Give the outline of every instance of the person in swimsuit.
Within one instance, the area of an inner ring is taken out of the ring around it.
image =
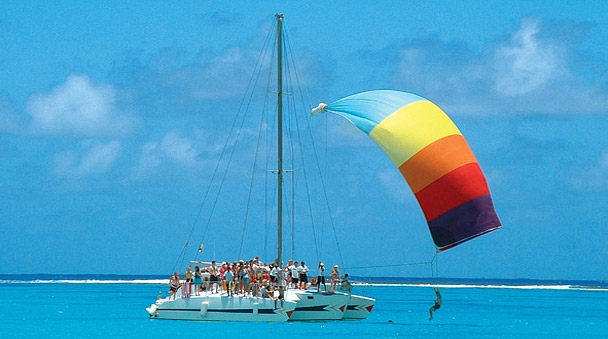
[[[219,270],[217,266],[216,267],[216,262],[214,259],[211,264],[212,265],[207,268],[207,271],[210,275],[210,282],[212,285],[210,289],[212,293],[218,293],[219,274]],[[215,290],[215,292],[212,291]]]
[[[177,290],[180,286],[179,276],[177,272],[174,272],[173,277],[172,275],[169,281],[170,289],[170,296],[174,298],[172,299],[175,299],[175,295]]]
[[[437,298],[434,305],[429,309],[430,316],[429,320],[432,320],[433,318],[433,312],[437,310],[441,307],[442,302],[442,298],[438,288],[435,287],[434,290],[437,297]]]
[[[194,291],[195,295],[199,295],[199,293],[202,289],[202,277],[201,272],[199,266],[195,266],[194,277],[194,283],[193,281],[194,287]]]
[[[244,295],[245,295],[249,288],[249,284],[250,280],[249,271],[248,267],[245,264],[240,272],[240,274],[242,283],[241,286],[241,290],[243,294]]]
[[[330,292],[334,292],[337,284],[340,279],[340,274],[338,265],[334,265],[333,269],[330,272],[331,277],[330,286]]]

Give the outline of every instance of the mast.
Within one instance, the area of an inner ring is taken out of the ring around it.
[[[282,157],[283,157],[282,124],[282,33],[282,23],[284,16],[278,12],[275,16],[277,21],[277,125],[278,136],[277,145],[278,173],[277,178],[278,196],[277,200],[278,204],[277,215],[277,236],[278,252],[277,257],[278,265],[282,267],[282,204],[283,190],[282,186],[283,180]]]

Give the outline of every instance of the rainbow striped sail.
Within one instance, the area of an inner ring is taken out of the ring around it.
[[[346,118],[371,137],[386,153],[400,171],[418,200],[427,221],[434,242],[438,250],[443,251],[473,238],[502,227],[494,208],[486,180],[475,157],[458,128],[440,108],[431,102],[414,94],[390,90],[375,90],[349,96],[324,106],[320,105],[320,110],[338,114]]]

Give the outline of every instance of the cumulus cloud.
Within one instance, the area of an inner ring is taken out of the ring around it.
[[[252,54],[239,47],[234,47],[226,50],[221,55],[211,55],[205,52],[198,62],[182,66],[172,70],[163,75],[165,85],[171,87],[178,89],[180,92],[185,93],[196,99],[220,99],[240,94],[243,90],[243,84],[246,84],[252,70],[255,60]]]
[[[183,167],[203,166],[203,160],[200,158],[204,150],[200,138],[194,139],[182,136],[179,132],[174,130],[169,132],[159,140],[145,143],[142,148],[138,165],[134,172],[135,177],[140,177],[150,173],[163,164],[171,164]]]
[[[113,141],[106,143],[102,143],[94,141],[86,140],[80,143],[80,150],[66,152],[56,155],[54,159],[55,164],[54,173],[59,176],[70,177],[81,177],[106,173],[111,169],[116,160],[119,156],[122,149],[121,143],[117,141]]]
[[[540,22],[537,20],[524,20],[519,29],[508,41],[497,49],[494,56],[495,76],[495,88],[502,95],[511,96],[522,95],[541,88],[546,85],[564,69],[565,65],[558,46],[539,40]]]
[[[579,49],[584,36],[583,29],[557,29],[557,24],[546,24],[534,19],[524,19],[513,33],[493,44],[488,45],[484,51],[475,51],[463,43],[444,42],[436,38],[407,41],[398,48],[395,64],[397,69],[392,70],[394,86],[422,95],[434,101],[451,114],[473,114],[480,115],[496,113],[502,114],[507,113],[519,114],[534,113],[567,114],[608,112],[608,93],[601,77],[597,77],[597,68],[608,69],[608,65],[587,62]]]
[[[88,77],[81,75],[72,75],[67,78],[66,82],[55,87],[48,92],[33,95],[27,100],[26,111],[32,118],[31,131],[36,134],[89,136],[124,135],[132,131],[136,123],[135,118],[128,115],[121,111],[116,102],[116,91],[111,85],[96,85]]]
[[[572,174],[569,180],[569,184],[575,191],[584,192],[599,192],[608,191],[608,150],[606,150],[599,157],[594,164],[584,167],[576,168],[569,172]]]

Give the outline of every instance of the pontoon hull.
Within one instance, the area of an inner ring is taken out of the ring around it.
[[[342,319],[349,299],[348,295],[341,293],[329,293],[306,290],[287,290],[286,300],[298,300],[297,305],[289,321],[309,321],[338,320]]]
[[[167,298],[158,300],[156,303],[147,308],[150,318],[157,319],[185,320],[198,321],[245,321],[278,322],[287,321],[296,307],[296,302],[288,301],[276,301],[268,298],[231,296],[216,294],[210,294],[201,296],[192,296],[189,298],[178,298],[174,300]]]

